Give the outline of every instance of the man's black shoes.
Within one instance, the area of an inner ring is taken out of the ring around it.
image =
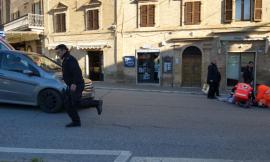
[[[80,127],[81,125],[81,123],[75,122],[71,122],[71,123],[66,125],[67,128],[72,127]]]
[[[100,100],[99,99],[98,104],[96,107],[98,114],[99,115],[101,115],[102,111],[102,108],[103,102],[104,101]]]

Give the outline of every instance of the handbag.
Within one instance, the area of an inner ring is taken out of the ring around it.
[[[209,90],[209,84],[205,83],[202,88],[202,92],[205,94],[208,94]]]

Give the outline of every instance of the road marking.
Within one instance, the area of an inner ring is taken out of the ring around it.
[[[100,155],[113,156],[117,156],[117,158],[113,161],[116,162],[127,162],[130,158],[132,155],[133,154],[129,151],[111,150],[82,150],[64,149],[46,149],[28,148],[18,148],[4,147],[0,147],[0,153],[17,153],[36,154],[60,154],[79,155]]]
[[[258,161],[254,160],[234,160],[218,159],[205,159],[189,158],[173,158],[157,157],[134,157],[129,161],[132,162],[259,162],[259,159]]]
[[[122,151],[118,157],[113,161],[116,162],[125,162],[129,161],[132,155],[133,154],[129,151]]]

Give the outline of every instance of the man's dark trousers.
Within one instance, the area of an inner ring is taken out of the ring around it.
[[[210,82],[212,83],[209,83],[209,87],[208,98],[214,98],[218,88],[218,83],[214,82]]]
[[[68,114],[72,121],[72,122],[76,123],[80,123],[80,118],[78,114],[77,109],[78,109],[80,105],[80,101],[82,96],[82,92],[84,88],[84,84],[80,84],[76,86],[76,91],[72,92],[69,87],[66,93],[65,103],[65,107]]]

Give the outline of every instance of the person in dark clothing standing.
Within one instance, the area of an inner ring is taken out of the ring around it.
[[[250,60],[247,66],[246,66],[243,72],[243,77],[244,83],[246,83],[252,86],[252,84],[254,80],[254,69],[253,71],[254,67],[254,63],[251,61]]]
[[[81,123],[79,115],[76,109],[80,106],[80,102],[84,88],[84,81],[80,67],[77,60],[70,54],[68,48],[63,44],[59,44],[55,49],[58,56],[63,60],[62,65],[62,70],[64,82],[66,83],[67,87],[66,93],[64,101],[64,105],[68,114],[72,121],[71,123],[66,125],[66,127],[77,127],[81,126]],[[102,110],[102,101],[94,102],[99,114],[100,115]]]
[[[220,81],[219,73],[218,69],[216,65],[216,60],[212,60],[210,66],[209,64],[208,68],[207,83],[209,84],[209,88],[208,97],[209,99],[213,99],[216,98],[215,95],[217,91],[218,87],[219,79]]]
[[[216,92],[216,96],[220,96],[220,90],[219,92],[220,87],[221,75],[219,71],[218,72],[218,80]]]

